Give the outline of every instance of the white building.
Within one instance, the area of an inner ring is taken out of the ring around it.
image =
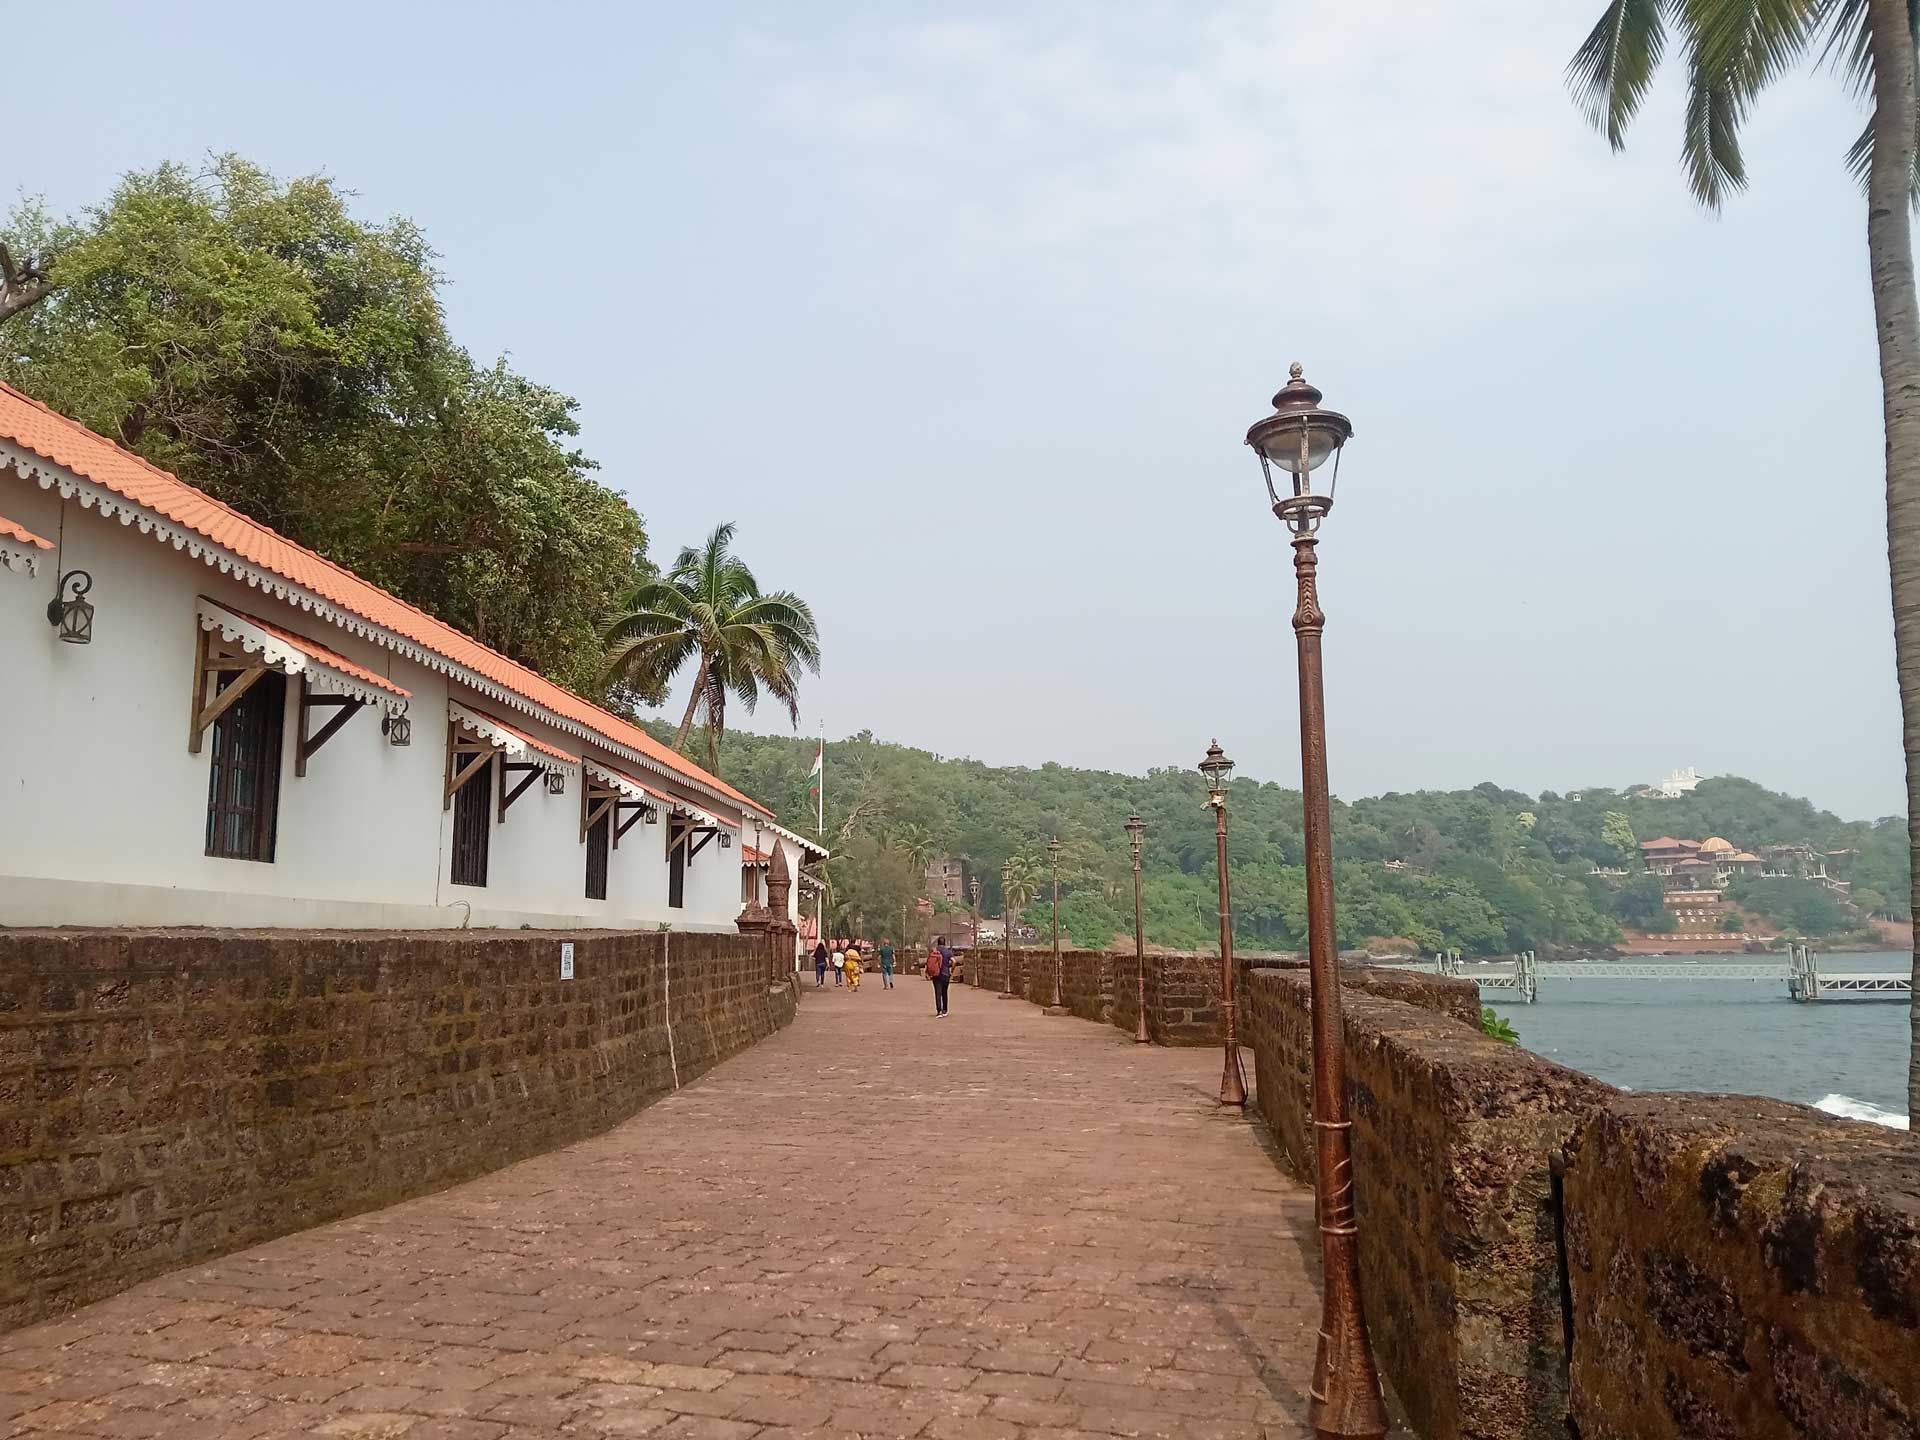
[[[780,845],[793,878],[826,852],[775,823],[768,809],[609,712],[578,697],[9,388],[0,392],[0,925],[172,925],[420,928],[459,925],[730,930],[746,899],[765,901],[764,862]],[[92,606],[88,643],[65,637],[90,617],[58,598]]]
[[[1640,798],[1676,798],[1694,791],[1703,779],[1693,767],[1674,770],[1663,782],[1637,792]]]

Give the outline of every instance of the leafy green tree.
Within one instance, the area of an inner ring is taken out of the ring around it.
[[[1688,97],[1681,149],[1690,189],[1703,204],[1716,210],[1747,182],[1739,131],[1759,93],[1817,47],[1843,70],[1857,94],[1872,97],[1872,117],[1847,158],[1866,188],[1866,238],[1882,386],[1889,552],[1896,664],[1904,720],[1910,853],[1920,853],[1920,296],[1916,292],[1910,219],[1916,179],[1915,0],[1611,0],[1568,69],[1591,120],[1618,150],[1664,52],[1668,25],[1685,46]],[[1916,947],[1908,1083],[1909,1110],[1920,1114],[1920,952]]]
[[[705,717],[708,767],[718,773],[729,695],[752,714],[763,689],[784,706],[797,727],[800,671],[818,671],[820,652],[815,623],[807,603],[789,591],[762,593],[753,572],[731,550],[734,524],[717,525],[702,547],[684,547],[667,575],[643,579],[625,599],[607,631],[606,676],[642,689],[664,688],[691,659],[699,661],[685,713],[673,738],[675,749],[683,746],[697,712]]]
[[[1125,913],[1096,893],[1082,890],[1063,895],[1060,913],[1062,932],[1078,948],[1104,949],[1114,945],[1117,937],[1131,936],[1132,918],[1130,913]]]
[[[1672,929],[1672,917],[1664,902],[1664,892],[1658,879],[1652,876],[1640,876],[1629,881],[1618,891],[1616,912],[1622,924],[1650,933],[1666,933]]]
[[[1618,811],[1608,810],[1602,815],[1600,827],[1600,840],[1611,849],[1622,863],[1636,859],[1639,853],[1639,843],[1631,823],[1626,815]]]
[[[1765,915],[1783,929],[1806,937],[1823,937],[1850,929],[1854,922],[1847,906],[1820,882],[1786,878],[1745,878],[1735,883],[1734,892],[1744,910]]]
[[[0,377],[250,515],[566,685],[591,692],[597,676],[599,619],[646,568],[643,524],[624,499],[592,478],[593,463],[573,447],[575,401],[500,364],[479,365],[447,335],[432,248],[409,220],[372,223],[350,213],[349,195],[323,176],[283,182],[235,155],[222,155],[197,170],[175,164],[126,175],[105,203],[62,221],[31,202],[16,208],[0,231],[11,255],[36,255],[36,279],[8,285],[40,297],[5,320]]]
[[[899,933],[910,926],[910,919],[919,896],[920,873],[906,856],[876,835],[864,834],[853,837],[828,863],[833,896],[828,923],[841,932],[873,938]]]

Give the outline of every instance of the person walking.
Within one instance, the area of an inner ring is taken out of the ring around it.
[[[891,991],[894,987],[895,953],[890,938],[883,937],[878,950],[883,988]]]
[[[845,955],[842,941],[836,940],[834,949],[831,956],[831,962],[834,972],[834,978],[836,989],[843,984],[844,975]]]
[[[949,991],[953,964],[953,955],[943,936],[938,938],[928,955],[927,972],[933,984],[935,997],[935,1018],[945,1018],[948,1014]]]
[[[823,938],[817,941],[813,954],[814,967],[816,975],[816,987],[823,987],[830,956],[826,942]]]
[[[845,956],[845,970],[849,990],[856,992],[859,988],[861,969],[860,952],[856,944],[850,944]]]

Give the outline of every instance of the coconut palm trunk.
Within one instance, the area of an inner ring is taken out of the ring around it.
[[[1902,710],[1913,905],[1920,912],[1920,305],[1917,301],[1910,226],[1916,120],[1914,39],[1910,26],[1908,0],[1868,0],[1874,57],[1874,148],[1868,190],[1868,240],[1884,411],[1888,547],[1897,672]],[[1916,993],[1910,1009],[1908,1112],[1920,1124],[1920,946],[1915,947],[1911,961]]]
[[[673,746],[677,751],[684,746],[699,704],[706,692],[709,670],[709,659],[704,653],[691,690],[687,707],[673,740]]]

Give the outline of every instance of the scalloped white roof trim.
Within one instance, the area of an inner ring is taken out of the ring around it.
[[[535,765],[547,771],[571,774],[578,772],[578,765],[561,759],[529,744],[527,740],[496,722],[454,701],[448,701],[449,718],[463,729],[501,750],[508,759]]]
[[[31,482],[131,527],[285,602],[445,676],[497,702],[564,733],[599,744],[636,767],[712,795],[708,786],[602,733],[552,711],[429,648],[400,635],[240,557],[202,535],[11,442],[0,440],[0,459]],[[715,794],[715,802],[736,808],[739,802]]]
[[[220,633],[221,637],[286,675],[305,675],[310,685],[316,684],[365,704],[384,707],[390,714],[404,713],[409,698],[372,685],[341,671],[293,643],[264,630],[244,617],[202,597],[195,604],[200,628]]]

